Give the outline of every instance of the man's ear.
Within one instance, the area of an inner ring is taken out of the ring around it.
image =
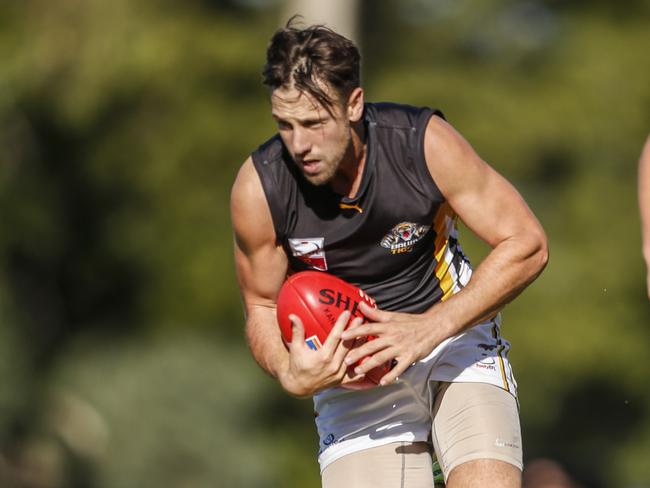
[[[357,122],[361,119],[363,115],[364,105],[364,93],[362,87],[358,87],[353,89],[349,96],[347,106],[347,111],[348,119],[352,122]]]

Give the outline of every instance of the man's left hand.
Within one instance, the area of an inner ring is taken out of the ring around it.
[[[394,359],[396,363],[391,371],[382,377],[380,384],[385,385],[394,382],[412,363],[426,357],[445,337],[437,338],[434,332],[434,325],[431,316],[385,311],[371,307],[361,301],[360,310],[370,322],[348,329],[342,333],[342,339],[346,340],[374,336],[374,339],[366,342],[361,346],[351,349],[347,354],[345,360],[346,364],[351,365],[368,355],[368,359],[354,369],[356,374],[364,374],[372,369]]]

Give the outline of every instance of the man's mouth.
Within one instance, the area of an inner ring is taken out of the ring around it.
[[[308,174],[314,174],[318,172],[320,167],[320,160],[302,160],[301,163],[304,172]]]

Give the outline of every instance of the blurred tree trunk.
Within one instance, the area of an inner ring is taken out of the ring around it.
[[[359,32],[358,24],[359,18],[359,0],[331,0],[327,1],[317,0],[287,0],[283,13],[282,23],[286,22],[292,15],[299,14],[303,17],[306,25],[317,24],[324,24],[341,34],[351,39],[359,46],[359,40],[358,36]]]

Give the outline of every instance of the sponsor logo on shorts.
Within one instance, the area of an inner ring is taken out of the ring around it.
[[[337,442],[337,440],[334,434],[330,433],[326,436],[326,437],[322,439],[321,444],[322,444],[319,450],[319,455],[321,454],[331,446]]]
[[[421,240],[430,229],[431,225],[424,225],[408,222],[401,222],[390,230],[381,241],[380,245],[385,248],[390,250],[391,254],[399,254],[411,252],[417,242]]]
[[[495,446],[498,447],[506,447],[510,448],[519,449],[520,447],[518,440],[516,438],[510,441],[508,440],[504,440],[498,437],[495,441]]]
[[[496,360],[492,357],[486,357],[480,360],[476,360],[476,362],[473,366],[479,369],[483,369],[492,371],[496,371],[497,369],[495,365],[496,364]]]
[[[326,271],[328,269],[324,249],[324,237],[315,237],[313,238],[289,238],[288,243],[293,256],[302,261],[314,269],[322,271]]]
[[[492,371],[496,371],[496,367],[493,365],[486,365],[481,363],[477,363],[476,362],[475,367],[479,369],[484,369]]]
[[[479,363],[487,365],[496,363],[495,359],[492,357],[485,357],[485,358],[480,360]]]

